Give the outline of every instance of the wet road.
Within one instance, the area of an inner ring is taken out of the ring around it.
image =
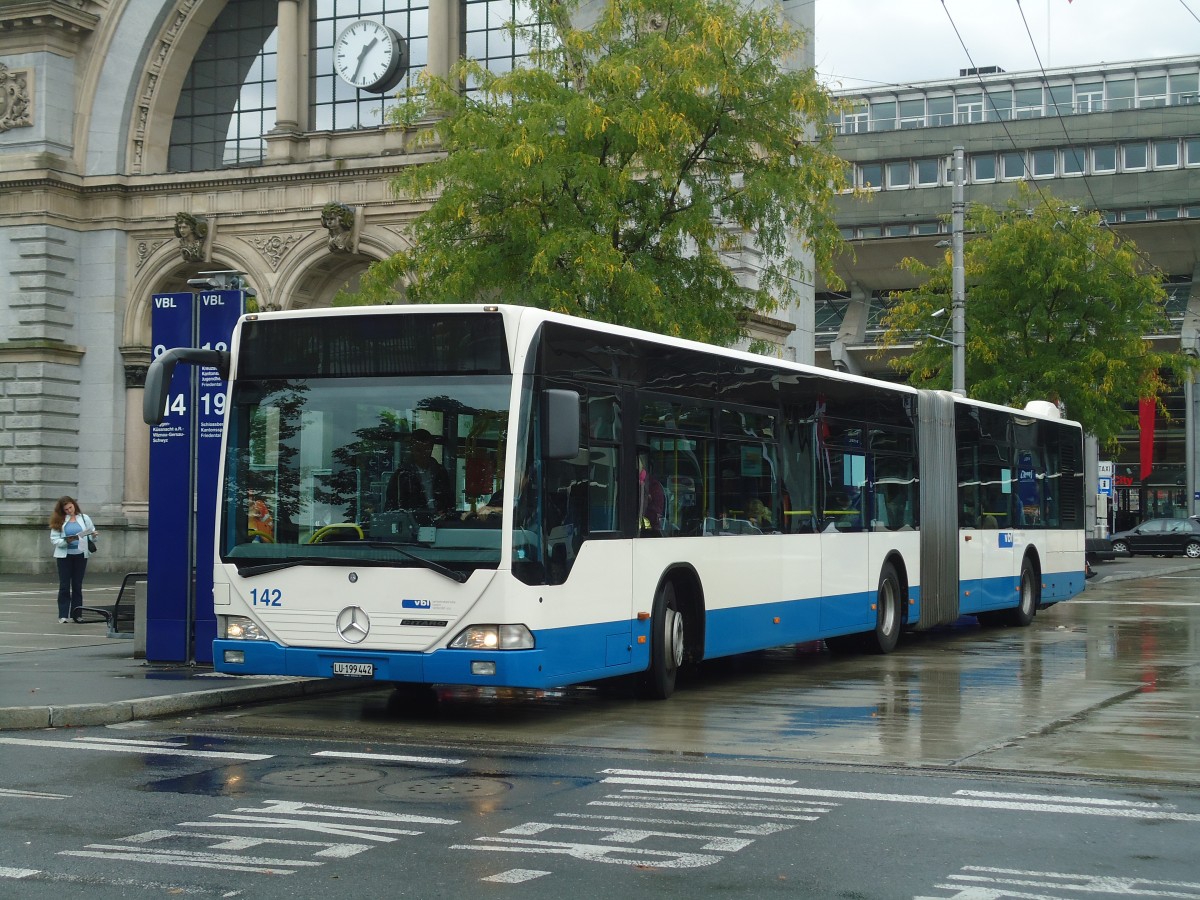
[[[272,898],[516,896],[526,900],[587,900],[623,896],[698,898],[843,898],[847,900],[1101,900],[1110,896],[1200,898],[1195,848],[1200,837],[1200,679],[1200,565],[1141,560],[1102,568],[1102,580],[1146,570],[1160,574],[1144,581],[1097,580],[1081,599],[1041,612],[1030,629],[982,629],[973,622],[910,639],[888,657],[833,656],[817,644],[759,654],[702,668],[665,704],[589,687],[551,693],[448,690],[425,698],[379,689],[98,728],[40,730],[0,735],[5,772],[0,791],[0,896],[57,898],[84,890],[95,899],[169,895]]]
[[[586,687],[551,693],[441,689],[435,701],[380,689],[195,717],[186,727],[237,733],[302,735],[359,740],[399,740],[472,745],[598,748],[755,759],[994,770],[1016,773],[1080,774],[1200,785],[1200,563],[1137,559],[1104,564],[1082,597],[1040,612],[1030,628],[982,628],[972,618],[936,632],[910,636],[890,656],[832,655],[815,643],[708,664],[681,682],[680,690],[666,703],[641,702],[618,688]],[[1167,572],[1144,580],[1122,580],[1138,573]]]

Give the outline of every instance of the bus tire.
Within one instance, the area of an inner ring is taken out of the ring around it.
[[[1019,627],[1026,627],[1032,623],[1038,607],[1040,590],[1036,572],[1030,560],[1027,556],[1023,561],[1021,569],[1019,587],[1020,595],[1018,605],[1014,608],[1008,611],[1007,618],[1008,624]]]
[[[874,632],[866,635],[867,648],[870,652],[882,654],[890,653],[897,645],[901,629],[901,592],[900,581],[892,563],[885,563],[881,570],[877,591],[876,608],[876,623]]]
[[[643,679],[642,692],[649,699],[667,699],[674,693],[677,674],[684,657],[684,620],[682,610],[676,596],[674,584],[668,579],[660,588],[655,600],[651,622],[651,651],[650,665]]]

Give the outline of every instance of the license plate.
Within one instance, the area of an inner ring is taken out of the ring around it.
[[[333,675],[337,675],[353,677],[373,677],[374,671],[374,665],[365,663],[333,662]]]

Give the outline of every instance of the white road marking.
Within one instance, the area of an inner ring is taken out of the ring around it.
[[[460,759],[384,754],[332,751],[319,751],[311,755],[319,757],[329,757],[388,762],[398,762],[433,765],[460,765],[465,763],[466,759]]]
[[[736,833],[761,836],[788,830],[796,826],[786,824],[766,823],[754,825],[686,820],[678,820],[610,815],[595,815],[556,812],[554,817],[588,820],[628,822],[647,824],[676,825],[725,830],[732,830]]]
[[[1013,890],[1019,888],[1046,889],[1094,894],[1136,897],[1200,898],[1200,883],[1150,880],[1141,878],[1034,871],[968,866],[949,877],[950,883],[936,885],[936,889],[956,891],[953,897],[934,898],[917,896],[914,900],[996,900],[1014,898],[1025,900],[1064,900],[1065,894],[1044,894]]]
[[[297,868],[321,866],[323,862],[317,861],[249,857],[233,854],[206,853],[178,850],[165,850],[145,849],[134,851],[120,845],[91,844],[84,850],[74,850],[60,851],[60,855],[120,860],[157,864],[239,871],[277,875],[294,874]]]
[[[215,814],[212,818],[221,820],[217,822],[187,822],[179,823],[181,827],[241,827],[277,829],[281,827],[347,837],[353,837],[380,842],[390,842],[395,840],[396,836],[415,836],[424,833],[416,830],[388,828],[377,826],[369,827],[338,823],[325,823],[283,818],[266,818],[259,816],[243,816],[228,814]]]
[[[689,840],[706,841],[700,849],[724,852],[737,852],[755,842],[753,839],[732,838],[690,833],[637,829],[625,827],[605,827],[533,822],[526,823],[504,830],[499,834],[510,835],[531,836],[555,829],[578,831],[601,835],[599,839],[607,842],[636,844],[653,837],[678,838]]]
[[[294,814],[328,818],[350,818],[362,821],[411,823],[433,825],[449,825],[458,824],[459,820],[400,813],[381,812],[376,810],[308,803],[301,801],[267,799],[262,801],[264,808],[236,808],[233,813],[251,813]]]
[[[904,803],[922,805],[964,807],[1032,812],[1060,813],[1091,816],[1195,822],[1200,821],[1200,814],[1180,813],[1158,808],[1120,808],[1096,804],[1060,803],[1051,798],[1036,802],[949,796],[929,796],[871,792],[829,790],[775,785],[739,785],[726,782],[715,782],[708,786],[714,789],[747,793],[764,793],[797,798],[819,798]],[[704,783],[693,779],[608,777],[604,783],[666,788],[694,788]]]
[[[1133,600],[1101,599],[1087,600],[1073,599],[1069,601],[1072,606],[1079,605],[1107,605],[1130,606],[1194,607],[1198,605],[1196,602],[1178,601],[1143,600]]]
[[[56,873],[39,870],[25,869],[16,869],[0,867],[0,878],[35,879],[40,882],[57,882],[73,884],[82,884],[94,889],[99,883],[108,886],[137,888],[143,890],[151,890],[173,895],[215,895],[228,898],[242,895],[242,891],[226,891],[183,885],[176,883],[146,881],[124,878],[111,878],[94,874],[79,875],[66,873]]]
[[[161,747],[170,748],[187,747],[186,741],[160,741],[119,738],[87,737],[80,737],[73,740],[80,743],[98,743],[122,746],[149,748],[157,748]]]
[[[72,795],[57,794],[42,792],[0,788],[0,797],[10,796],[11,797],[19,797],[25,799],[38,799],[55,800],[70,799]]]
[[[8,867],[0,867],[0,877],[12,879],[20,879],[30,877],[39,874],[39,870],[14,868]]]
[[[589,802],[588,806],[608,806],[633,809],[699,813],[709,815],[764,818],[787,821],[818,821],[820,816],[812,813],[826,813],[829,808],[793,807],[772,806],[770,800],[766,803],[754,803],[749,798],[743,803],[700,802],[675,799],[671,794],[652,792],[640,792],[652,795],[648,798],[633,797],[636,792],[628,791],[621,794],[606,795],[605,799]]]
[[[312,841],[230,834],[218,834],[181,831],[170,829],[156,829],[125,837],[120,841],[140,845],[144,845],[173,838],[193,839],[203,844],[210,850],[240,851],[268,844],[304,848],[320,848],[313,852],[312,856],[330,858],[348,858],[372,848],[367,844],[350,844],[339,842]],[[208,824],[183,822],[179,827]]]
[[[118,839],[119,843],[91,844],[79,850],[60,850],[60,855],[119,860],[144,863],[281,875],[293,874],[300,868],[313,868],[335,859],[347,859],[380,844],[391,843],[399,837],[420,835],[426,832],[392,827],[393,823],[415,823],[429,825],[458,825],[458,820],[293,801],[267,799],[258,807],[240,807],[227,814],[215,814],[202,821],[182,822],[170,829],[153,829]],[[249,855],[240,851],[277,844],[284,852],[309,851],[310,859]],[[289,831],[309,832],[344,840],[302,840],[270,836]],[[184,842],[201,843],[203,850],[183,849]],[[245,829],[269,829],[269,834],[237,833]],[[153,847],[149,844],[172,841],[177,847]]]
[[[96,739],[83,739],[71,741],[40,740],[0,737],[0,744],[18,745],[37,747],[52,747],[64,749],[90,750],[190,757],[206,759],[218,759],[244,761],[260,761],[273,758],[273,754],[256,754],[219,751],[185,750],[168,746],[164,747],[124,744],[113,744],[103,743]]]
[[[1177,808],[1172,804],[1161,804],[1150,801],[1133,801],[1115,800],[1100,798],[1060,796],[1050,797],[1043,795],[960,790],[955,792],[955,796],[968,796],[995,799],[1024,800],[1043,802],[1047,800],[1052,800],[1057,803],[1076,803],[1097,806],[1108,806],[1132,808],[1171,809]]]
[[[552,874],[548,871],[525,869],[512,869],[505,872],[479,879],[483,881],[514,884],[525,882],[547,875]]]
[[[604,769],[599,774],[612,775],[668,777],[673,778],[699,780],[707,784],[725,782],[741,784],[757,784],[796,785],[798,781],[791,779],[753,777],[749,776],[719,775],[702,774],[679,772],[649,772],[641,770],[619,769]]]
[[[478,837],[477,843],[452,845],[449,849],[476,850],[557,855],[564,855],[585,861],[615,864],[625,866],[644,866],[654,868],[695,868],[713,865],[724,857],[712,855],[658,850],[636,847],[610,846],[497,837]]]

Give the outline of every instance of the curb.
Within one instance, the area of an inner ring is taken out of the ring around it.
[[[1179,565],[1151,573],[1142,572],[1138,573],[1122,573],[1098,576],[1087,583],[1096,585],[1129,580],[1142,580],[1189,571],[1193,571],[1197,568],[1194,563],[1190,565]]]
[[[365,688],[366,684],[327,679],[289,678],[270,683],[190,692],[102,703],[43,706],[9,707],[0,708],[0,730],[98,726],[266,701],[318,695]]]

